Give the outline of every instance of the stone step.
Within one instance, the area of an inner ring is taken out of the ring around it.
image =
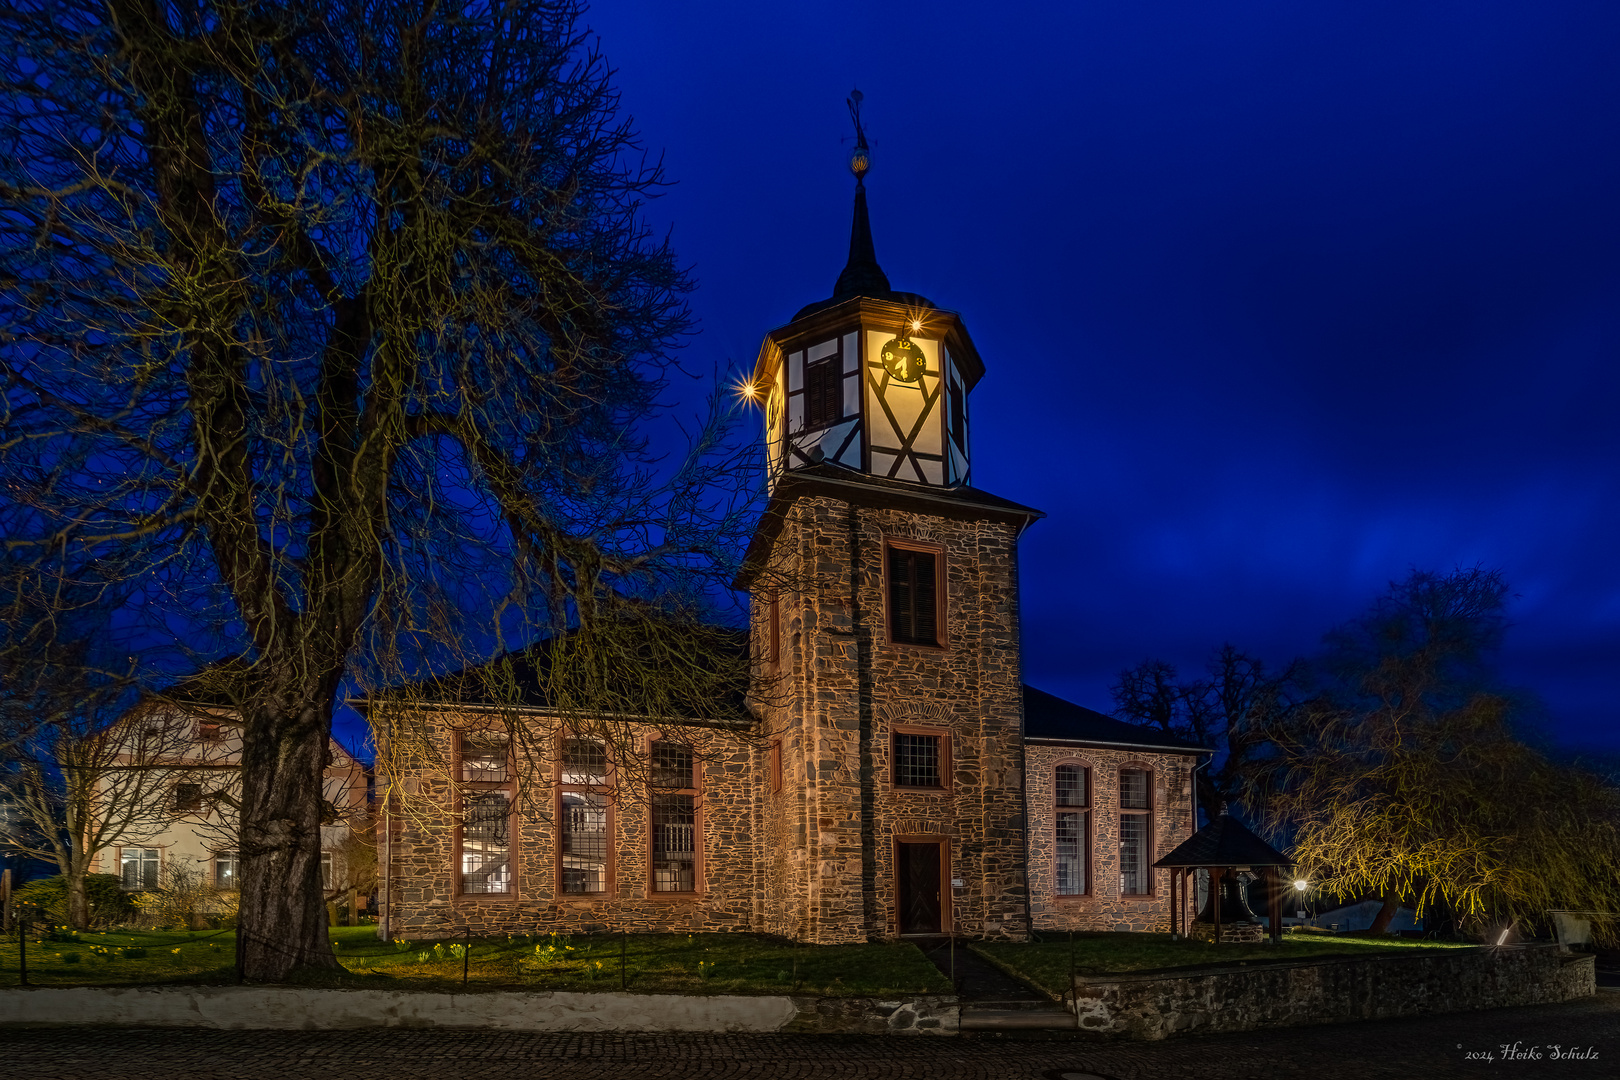
[[[963,1007],[960,1016],[959,1030],[989,1030],[1076,1029],[1076,1020],[1072,1014],[1051,1009],[994,1009],[970,1007]]]

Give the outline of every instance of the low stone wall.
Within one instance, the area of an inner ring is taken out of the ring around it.
[[[1594,957],[1559,955],[1554,946],[1438,950],[1411,955],[1238,965],[1190,973],[1151,973],[1108,976],[1075,976],[1073,1004],[1081,1030],[1139,1039],[1161,1039],[1176,1033],[1234,1031],[1560,1002],[1596,994]]]
[[[221,1029],[328,1030],[380,1027],[453,1028],[536,1031],[667,1032],[755,1032],[798,1031],[833,1033],[955,1034],[960,1010],[954,997],[921,997],[911,1000],[724,995],[704,996],[614,993],[506,992],[459,994],[253,986],[249,987],[37,988],[0,990],[0,1024],[79,1024],[194,1027]]]

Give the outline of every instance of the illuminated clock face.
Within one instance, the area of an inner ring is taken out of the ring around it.
[[[914,343],[907,339],[895,338],[882,345],[881,356],[885,367],[892,377],[903,382],[916,382],[924,372],[926,362],[922,350]]]

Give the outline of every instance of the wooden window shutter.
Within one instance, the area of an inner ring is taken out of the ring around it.
[[[938,629],[936,607],[935,554],[899,548],[889,548],[890,616],[891,638],[896,642],[931,645],[938,645]]]
[[[806,426],[811,429],[833,424],[842,418],[842,370],[836,356],[809,365],[806,372]]]

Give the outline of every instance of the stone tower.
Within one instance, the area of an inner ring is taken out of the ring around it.
[[[848,261],[829,298],[809,305],[765,338],[751,384],[766,401],[764,434],[772,492],[739,583],[752,597],[756,705],[768,724],[769,749],[764,782],[760,925],[770,932],[823,943],[946,933],[1019,939],[1027,934],[1017,541],[1039,512],[972,488],[968,396],[985,371],[960,317],[916,294],[893,290],[875,256],[863,180],[870,163],[856,95],[850,100],[857,131],[854,214]]]

